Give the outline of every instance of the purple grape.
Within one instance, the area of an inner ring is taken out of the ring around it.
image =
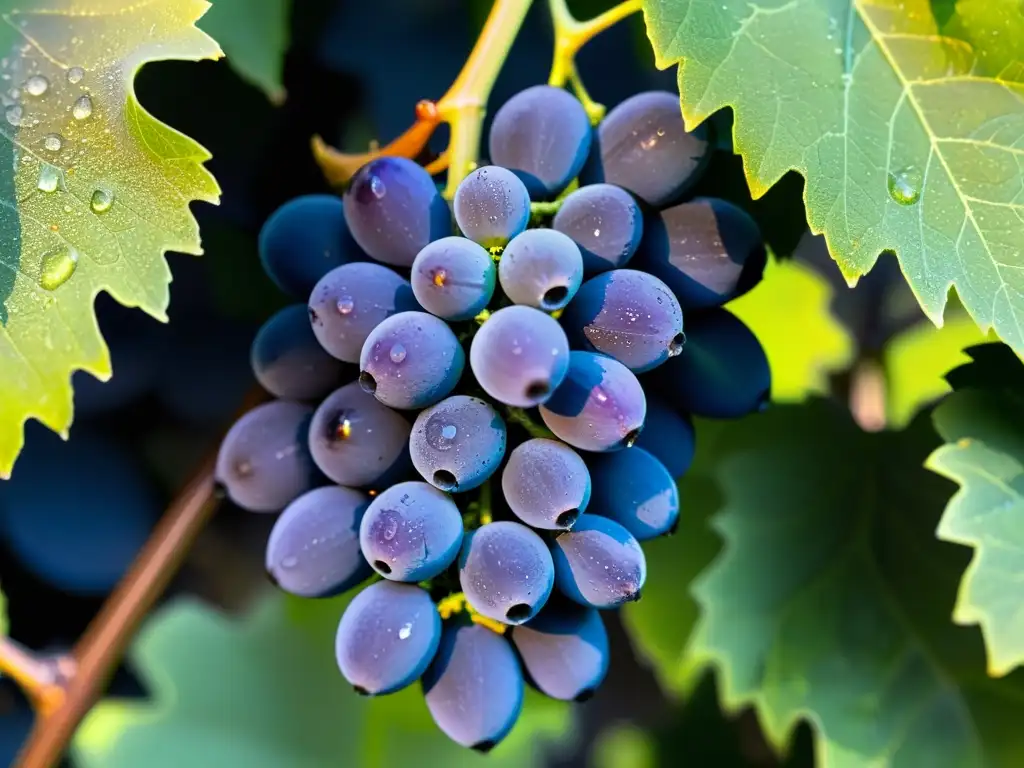
[[[430,242],[451,233],[451,213],[429,173],[413,161],[403,157],[383,156],[369,162],[356,173],[343,197],[345,217],[354,239],[367,254],[378,261],[397,266],[409,267],[421,249]]]
[[[379,324],[366,339],[360,358],[360,386],[382,403],[392,408],[405,409],[420,409],[437,402],[449,394],[458,382],[464,369],[465,355],[457,337],[443,320],[427,313],[411,311],[391,316]]]
[[[504,422],[491,405],[484,401],[473,397],[458,395],[446,399],[420,413],[415,422],[409,444],[412,461],[418,472],[435,487],[447,492],[464,492],[479,486],[496,471],[504,456],[506,443],[506,430]]]
[[[679,198],[700,176],[710,156],[710,146],[704,126],[699,126],[692,132],[686,132],[681,116],[679,96],[675,92],[654,91],[637,94],[620,103],[607,114],[599,127],[589,160],[581,174],[582,183],[608,182],[628,190],[654,207],[662,207]]]
[[[359,544],[359,525],[370,500],[369,496],[357,490],[333,485],[310,490],[290,503],[275,523],[266,547],[266,569],[277,585],[289,593],[303,597],[326,597],[342,593],[364,581],[373,573],[362,555]]]
[[[360,528],[360,545],[364,556],[378,573],[393,581],[419,582],[437,576],[456,559],[463,537],[462,519],[458,509],[450,497],[427,483],[412,481],[393,485],[374,498],[363,517]]]
[[[585,163],[592,143],[592,128],[585,110],[579,100],[565,90],[545,85],[538,85],[523,90],[504,103],[494,116],[489,137],[489,155],[492,162],[510,170],[521,179],[534,199],[554,198],[577,176]]]
[[[572,299],[582,282],[583,264],[579,249],[569,237],[553,229],[532,229],[524,232],[513,239],[504,250],[498,268],[498,278],[504,292],[514,303],[538,308],[551,312],[561,309]]]
[[[643,427],[646,413],[646,401],[642,386],[630,370],[614,359],[591,352],[573,351],[570,356],[569,370],[563,382],[540,408],[541,419],[554,434],[569,445],[586,451],[599,452],[619,450],[630,446],[635,442]]]
[[[471,319],[484,310],[493,296],[496,280],[496,268],[490,254],[481,246],[465,238],[452,236],[434,241],[421,250],[413,263],[411,279],[413,293],[422,307],[436,316],[449,321],[459,321]]]
[[[512,451],[502,474],[502,488],[507,505],[519,519],[534,528],[553,530],[568,530],[586,509],[591,496],[591,477],[586,465],[577,453],[563,443],[551,439],[535,438],[522,443]]]
[[[646,402],[647,406],[645,426],[634,447],[641,448],[655,456],[665,467],[673,478],[681,478],[690,467],[695,453],[695,433],[693,424],[689,417],[674,410],[659,397],[648,389],[646,393]]]
[[[528,623],[511,629],[511,639],[519,653],[529,681],[544,694],[555,699],[582,701],[589,699],[603,681],[609,666],[609,644],[606,629],[597,610],[553,597],[539,614]]]
[[[761,280],[767,257],[764,241],[756,223],[746,212],[729,202],[712,198],[702,198],[660,211],[645,226],[644,238],[634,264],[664,281],[679,299],[684,311],[717,307],[747,292]]]
[[[636,373],[648,371],[681,352],[685,341],[683,330],[683,312],[676,298],[663,282],[650,274],[630,269],[619,269],[601,274],[585,282],[560,319],[574,347],[596,351],[614,358]]]
[[[273,401],[256,407],[245,414],[232,426],[221,443],[216,466],[216,478],[224,487],[230,499],[240,507],[255,512],[278,512],[321,480],[307,447],[310,418],[313,412],[311,407],[288,401]]]
[[[466,237],[486,248],[501,247],[527,228],[530,216],[530,200],[529,193],[522,181],[512,172],[499,166],[486,166],[474,170],[459,184],[454,197],[454,214],[457,225]]]
[[[353,598],[342,615],[336,637],[336,659],[342,675],[361,695],[383,695],[403,689],[423,675],[437,653],[442,629],[439,615],[428,593],[418,586],[382,581],[370,585]]]
[[[552,222],[552,227],[573,239],[581,253],[585,274],[590,275],[624,266],[633,256],[641,242],[643,231],[643,216],[637,203],[629,193],[619,187],[609,184],[594,184],[578,188],[564,199]]]
[[[278,398],[292,400],[310,400],[320,398],[339,384],[345,372],[344,364],[327,353],[318,341],[311,327],[306,305],[296,304],[284,308],[270,317],[258,331],[252,344],[250,358],[253,371],[258,382],[266,391]]]
[[[569,345],[565,334],[558,322],[540,310],[523,306],[510,306],[495,311],[474,336],[470,350],[470,366],[480,386],[493,398],[507,405],[519,407],[532,407],[545,401],[564,379],[569,363]]]
[[[309,297],[309,317],[314,332],[319,342],[329,354],[345,362],[358,363],[363,344],[372,330],[386,318],[399,312],[419,309],[409,282],[387,268],[373,263],[353,263],[336,268],[325,275],[316,285]]]
[[[364,392],[355,381],[333,392],[321,403],[314,414],[309,431],[309,446],[313,459],[324,474],[338,484],[356,487],[385,486],[402,477],[411,469],[407,447],[411,426],[403,416],[378,402],[374,397]]]
[[[638,598],[646,577],[646,562],[640,545],[628,530],[614,521],[598,515],[588,514],[581,517],[572,530],[558,535],[552,546],[556,585],[563,594],[582,605],[602,609],[614,608]]]
[[[680,510],[679,495],[675,480],[662,463],[651,454],[637,446],[629,450],[590,457],[589,466],[594,482],[594,496],[589,512],[612,519],[624,527],[640,542],[674,531],[677,524]]]
[[[447,736],[460,745],[485,753],[494,747],[511,731],[523,707],[524,681],[520,665],[510,644],[504,637],[479,624],[445,626],[435,659],[424,675],[422,681],[425,701],[434,721]]]

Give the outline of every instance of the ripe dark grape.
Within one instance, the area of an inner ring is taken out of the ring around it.
[[[307,305],[296,304],[284,308],[270,317],[259,330],[252,344],[250,358],[254,375],[262,387],[275,397],[291,400],[309,400],[321,397],[339,384],[345,371],[344,364],[326,352],[315,336],[309,320]]]
[[[558,441],[542,438],[533,438],[519,445],[511,453],[502,474],[502,490],[509,509],[526,524],[538,529],[563,530],[569,529],[586,509],[591,496],[591,476],[583,459],[567,445]]]
[[[216,476],[233,502],[244,509],[256,512],[276,512],[288,505],[291,501],[318,484],[320,477],[308,449],[309,424],[313,411],[311,407],[288,401],[273,401],[256,407],[245,414],[231,427],[221,444],[216,467]]]
[[[421,249],[430,242],[451,233],[451,215],[448,207],[428,172],[414,161],[401,157],[383,156],[369,162],[356,173],[343,197],[345,216],[354,239],[367,254],[378,261],[396,266],[409,267]]]
[[[658,459],[641,448],[634,447],[629,450],[590,457],[589,465],[594,485],[594,493],[590,513],[610,518],[620,524],[640,542],[660,536],[673,530],[677,524],[680,511],[679,495],[675,479]]]
[[[363,344],[371,331],[387,317],[400,312],[420,309],[409,282],[388,268],[373,263],[354,263],[337,268],[325,275],[312,290],[309,300],[309,317],[315,335],[325,350],[333,356],[346,362],[358,363]]]
[[[316,410],[309,428],[309,445],[312,458],[323,473],[336,483],[347,486],[362,487],[385,485],[402,478],[411,469],[408,451],[408,442],[411,426],[402,415],[378,402],[373,396],[364,392],[355,381],[338,389],[325,399]]]
[[[530,200],[529,193],[522,181],[512,172],[499,166],[485,166],[470,173],[458,186],[453,202],[455,221],[465,237],[486,248],[501,247],[526,229],[530,216]]]
[[[617,360],[636,373],[648,371],[681,352],[685,339],[683,331],[683,312],[676,298],[663,282],[650,274],[631,269],[619,269],[603,273],[585,282],[563,315],[562,324],[575,348],[601,352]]]
[[[360,528],[360,545],[364,556],[378,573],[393,581],[419,582],[437,576],[456,559],[463,537],[462,519],[458,509],[450,497],[427,483],[412,481],[393,485],[374,498],[363,517]]]
[[[498,278],[504,292],[514,303],[539,308],[548,312],[553,312],[566,306],[579,289],[583,274],[583,263],[578,246],[566,235],[551,229],[531,229],[515,237],[504,250],[498,268]]]
[[[476,611],[489,618],[509,624],[521,624],[532,618],[548,599],[554,583],[554,569],[550,552],[542,539],[527,527],[516,522],[500,521],[484,525],[466,534],[459,559],[459,579],[465,596]]]
[[[442,631],[439,615],[428,593],[418,586],[382,581],[370,585],[353,598],[342,615],[336,637],[336,658],[341,673],[360,695],[378,695],[392,693],[406,687],[422,676],[437,653]]]
[[[506,430],[504,422],[491,405],[477,398],[460,395],[448,398],[421,412],[414,423],[409,445],[412,462],[423,478],[439,489],[448,492],[464,492],[479,486],[496,471],[505,454]]]
[[[657,370],[654,380],[665,399],[674,406],[693,415],[711,418],[738,418],[762,409],[769,400],[771,384],[770,367],[763,348],[754,333],[733,314],[721,308],[696,316],[687,327],[687,343],[682,354]]]
[[[580,517],[573,529],[558,535],[552,545],[552,555],[555,568],[555,579],[558,589],[566,596],[582,605],[602,609],[614,608],[638,598],[646,577],[646,561],[639,543],[622,525],[608,518],[588,513]]]
[[[362,555],[359,544],[359,525],[371,498],[367,494],[346,487],[331,485],[311,490],[291,502],[275,523],[266,548],[266,569],[277,585],[289,593],[304,597],[324,597],[339,594],[366,580],[373,572]]]
[[[573,351],[570,355],[569,369],[564,380],[547,401],[540,405],[540,414],[547,427],[560,439],[572,446],[587,451],[599,452],[619,450],[633,444],[643,428],[646,410],[646,401],[642,386],[630,370],[614,359],[591,352]]]
[[[505,638],[479,624],[445,626],[435,659],[423,677],[422,683],[426,704],[436,724],[450,738],[461,745],[482,752],[488,752],[509,733],[521,712],[524,694],[524,682],[520,665],[510,644]]]
[[[664,281],[678,298],[685,311],[719,306],[747,292],[762,279],[767,256],[762,236],[755,222],[746,212],[729,202],[713,198],[702,198],[663,210],[651,218],[645,225],[644,237],[634,265],[649,272]]]
[[[511,639],[521,658],[530,683],[546,695],[555,699],[584,701],[590,697],[602,683],[609,667],[609,644],[606,630],[598,610],[553,597],[541,612],[527,624],[511,629]]]
[[[627,191],[611,184],[594,184],[576,189],[564,199],[552,222],[552,227],[573,239],[581,252],[585,274],[590,275],[624,266],[633,256],[641,242],[643,231],[643,216],[637,203]]]
[[[664,465],[672,477],[678,479],[690,468],[695,452],[695,434],[694,427],[690,418],[667,405],[662,398],[648,390],[646,394],[647,411],[644,428],[635,444],[653,455]]]
[[[665,91],[652,91],[634,95],[613,108],[605,117],[598,129],[595,144],[582,175],[583,183],[608,182],[628,190],[654,207],[662,207],[675,201],[698,179],[710,156],[710,148],[705,127],[701,125],[692,132],[686,132],[682,119],[678,94]]]
[[[481,246],[465,238],[450,236],[434,241],[419,252],[412,266],[411,283],[415,298],[424,309],[436,316],[449,321],[470,320],[487,307],[495,290],[497,272],[490,254]]]
[[[452,391],[462,374],[465,362],[465,354],[456,336],[444,321],[426,313],[413,311],[394,315],[381,322],[370,334],[364,344],[360,359],[360,386],[382,403],[392,408],[403,409],[419,409],[438,402]]]
[[[265,272],[280,289],[297,299],[306,299],[317,282],[332,269],[350,262],[367,260],[366,256],[352,237],[346,222],[341,199],[333,195],[314,194],[297,197],[280,206],[265,222],[260,232],[258,247],[260,258]]]
[[[519,407],[532,407],[547,400],[564,379],[569,365],[569,345],[565,334],[558,322],[545,313],[531,307],[511,306],[495,311],[474,336],[470,351],[470,363],[473,373],[481,387],[494,399],[507,405]]]
[[[489,134],[489,154],[492,162],[513,172],[523,181],[533,199],[548,199],[557,196],[579,173],[587,158],[592,143],[592,128],[585,110],[579,100],[565,90],[545,85],[538,85],[523,90],[510,99],[496,112]]]

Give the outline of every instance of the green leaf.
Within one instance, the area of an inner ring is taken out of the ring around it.
[[[334,658],[334,634],[348,597],[319,601],[298,601],[275,593],[264,599],[244,621],[232,620],[192,600],[180,600],[158,611],[137,639],[130,657],[152,691],[153,702],[104,701],[94,708],[78,732],[74,745],[76,762],[86,768],[274,768],[319,768],[336,765],[381,768],[397,765],[480,766],[480,756],[449,741],[430,720],[418,685],[390,696],[367,700],[354,694],[339,673]],[[567,726],[567,708],[530,698],[514,732],[488,756],[488,764],[511,767],[530,764],[534,751],[543,746],[541,736],[559,736]]]
[[[980,69],[987,74],[1020,82],[1024,77],[1024,12],[1018,0],[958,0],[955,7],[957,28],[978,53]]]
[[[721,555],[693,586],[703,614],[686,649],[691,658],[719,668],[723,703],[727,710],[754,705],[770,743],[783,750],[800,721],[807,718],[815,729],[817,763],[824,768],[947,766],[1013,767],[1024,762],[1024,676],[1017,674],[996,682],[986,678],[981,634],[948,621],[967,550],[936,540],[932,534],[950,489],[946,481],[921,467],[937,440],[924,417],[904,431],[866,434],[854,425],[846,411],[821,400],[798,406],[783,406],[724,427],[716,476],[726,500],[713,525],[726,541]]]
[[[0,176],[0,281],[0,475],[7,478],[23,442],[23,422],[32,416],[66,437],[72,418],[71,372],[83,368],[104,381],[111,375],[109,354],[99,332],[92,304],[98,292],[106,291],[123,304],[137,307],[165,321],[170,273],[163,254],[168,250],[200,255],[199,233],[188,204],[193,200],[218,203],[220,189],[202,164],[210,156],[201,146],[150,116],[135,98],[132,78],[145,61],[170,58],[199,59],[220,57],[216,43],[193,25],[209,5],[203,0],[22,0],[6,0],[0,9],[0,51],[7,52],[0,65],[5,87],[17,89],[18,99],[8,99],[0,144],[0,162],[15,172]]]
[[[936,534],[942,539],[974,548],[973,557],[963,576],[953,616],[958,624],[979,624],[987,646],[989,674],[1002,677],[1024,662],[1024,603],[1019,586],[1020,573],[1024,570],[1024,399],[1019,388],[1007,386],[1024,371],[1024,366],[1016,359],[1006,360],[1018,370],[1004,375],[993,376],[997,371],[994,355],[989,357],[990,371],[961,371],[955,379],[979,382],[989,376],[991,387],[958,389],[934,411],[934,424],[947,443],[929,456],[926,466],[961,485],[948,504]]]
[[[831,252],[850,282],[869,271],[881,250],[894,250],[913,290],[929,318],[940,325],[950,286],[954,285],[971,316],[986,331],[990,326],[1019,352],[1024,352],[1024,245],[1021,136],[1024,132],[1024,67],[1005,66],[997,74],[986,72],[971,44],[942,35],[927,0],[643,0],[647,28],[660,68],[677,62],[683,117],[690,128],[726,105],[735,110],[734,147],[743,156],[747,179],[756,198],[792,169],[806,178],[804,195],[810,228],[825,235]],[[976,0],[991,7],[970,17],[981,56],[1001,61],[1013,55],[989,44],[1018,25],[1019,0]]]
[[[283,81],[283,59],[290,42],[290,26],[291,0],[212,0],[213,7],[199,25],[218,41],[225,52],[228,62],[241,77],[264,91],[273,103],[281,103],[285,97]]]

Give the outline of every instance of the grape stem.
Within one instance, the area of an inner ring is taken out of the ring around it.
[[[70,655],[40,656],[10,638],[0,636],[0,673],[16,682],[29,699],[35,711],[45,717],[57,710],[65,702],[67,681],[74,675],[76,664]]]
[[[557,439],[553,432],[547,429],[546,427],[536,423],[523,408],[507,406],[505,409],[507,420],[524,428],[532,438],[538,438]]]

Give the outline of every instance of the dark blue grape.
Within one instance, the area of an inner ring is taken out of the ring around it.
[[[502,474],[502,488],[505,499],[511,511],[524,522],[534,528],[553,530],[568,530],[586,509],[591,496],[591,481],[590,474],[582,458],[564,443],[544,438],[533,438],[519,445],[511,453]]]
[[[260,232],[258,247],[261,261],[265,272],[281,290],[298,299],[305,299],[319,280],[331,270],[346,263],[366,260],[366,256],[353,239],[345,220],[342,200],[335,195],[314,194],[297,197],[280,206],[265,222]]]
[[[216,465],[216,478],[224,487],[230,499],[241,508],[256,512],[278,512],[299,496],[318,484],[320,477],[308,449],[309,424],[313,411],[311,407],[288,401],[273,401],[256,407],[245,414],[231,427],[221,444]]]
[[[459,381],[465,365],[465,354],[456,336],[444,321],[427,313],[411,311],[391,316],[379,324],[366,339],[360,358],[360,386],[382,403],[392,408],[405,409],[420,409],[437,402],[449,394]]]
[[[738,418],[762,409],[769,401],[771,385],[771,370],[763,348],[754,333],[737,317],[724,309],[719,308],[695,316],[687,329],[687,343],[682,354],[657,370],[653,375],[659,391],[674,407],[697,416],[712,418]]]
[[[558,535],[552,545],[556,584],[563,594],[582,605],[602,609],[609,609],[637,599],[646,577],[646,561],[642,550],[635,537],[619,523],[600,515],[586,514],[579,519],[572,530]]]
[[[250,358],[253,371],[257,380],[266,391],[278,398],[292,400],[309,400],[319,398],[338,386],[345,372],[344,364],[326,352],[315,336],[309,320],[307,306],[296,304],[284,308],[270,317],[258,331],[252,343]]]
[[[309,303],[310,322],[317,339],[328,353],[344,362],[358,363],[363,344],[372,330],[386,318],[399,312],[420,309],[409,282],[388,268],[373,263],[356,263],[337,268],[323,277],[310,294]]]
[[[646,413],[646,402],[643,388],[632,372],[616,360],[593,352],[573,351],[570,356],[570,365],[564,380],[547,401],[540,406],[540,414],[545,424],[558,438],[579,449],[596,452],[613,451],[628,447],[634,443],[643,427]]]
[[[446,399],[420,413],[415,422],[409,444],[412,461],[418,472],[435,487],[448,492],[463,492],[478,487],[496,471],[505,454],[506,438],[505,424],[493,407],[484,401],[473,397],[458,395]]]
[[[602,683],[609,667],[609,644],[606,630],[598,610],[553,598],[541,612],[527,624],[511,629],[511,639],[519,653],[529,680],[540,692],[555,699],[584,701],[590,697]]]
[[[729,202],[713,198],[702,198],[663,210],[646,222],[643,240],[634,264],[663,280],[678,298],[685,311],[719,306],[747,292],[761,280],[767,257],[763,239],[756,223],[746,212]]]
[[[427,483],[410,481],[393,485],[374,499],[363,517],[360,528],[360,545],[364,556],[376,571],[390,580],[416,582],[432,578],[446,569],[456,559],[463,537],[462,519],[458,509],[450,497]]]
[[[460,745],[487,753],[509,733],[521,712],[525,687],[521,668],[512,647],[504,637],[478,624],[445,626],[435,659],[423,677],[422,682],[426,704],[436,724],[447,736]]]
[[[373,572],[359,549],[359,525],[371,498],[365,493],[341,486],[331,485],[310,490],[290,503],[275,523],[267,543],[265,562],[266,569],[277,585],[289,593],[304,597],[325,597],[339,594],[366,580]]]
[[[648,390],[646,394],[647,408],[645,426],[635,445],[654,455],[666,468],[671,476],[677,479],[683,476],[692,463],[695,450],[695,433],[693,424],[689,417],[671,408],[657,395]]]
[[[580,102],[565,90],[545,85],[538,85],[523,90],[505,102],[495,115],[489,134],[489,155],[492,162],[514,172],[523,182],[534,199],[549,199],[561,192],[581,170],[591,148],[592,128],[585,110]]]
[[[451,213],[429,173],[413,161],[403,157],[383,156],[369,162],[356,173],[343,197],[345,217],[354,239],[367,254],[378,261],[397,266],[409,267],[421,249],[430,242],[451,234]]]
[[[593,456],[588,463],[593,478],[594,490],[590,513],[610,518],[624,527],[640,542],[660,536],[675,529],[680,511],[679,495],[675,480],[662,463],[650,453],[638,447],[629,450]]]
[[[594,184],[578,188],[564,199],[552,222],[552,227],[573,239],[580,249],[585,274],[590,275],[624,266],[633,256],[641,242],[643,231],[643,216],[637,203],[629,193],[619,187],[609,184]]]
[[[452,236],[439,239],[427,245],[417,256],[412,266],[411,281],[414,295],[422,307],[436,316],[451,321],[459,321],[471,319],[484,310],[494,294],[497,272],[490,254],[481,246],[465,238]]]
[[[321,403],[314,414],[309,431],[309,447],[313,459],[324,474],[338,484],[353,487],[385,486],[405,476],[411,468],[407,447],[411,426],[402,415],[383,405],[362,390],[358,383],[353,382],[333,392]]]
[[[478,613],[491,619],[509,624],[521,624],[533,617],[550,596],[554,581],[554,573],[551,555],[544,541],[527,527],[515,522],[501,521],[485,525],[465,535],[459,560],[459,580],[467,600]]]
[[[457,225],[466,237],[486,248],[501,247],[527,228],[530,216],[530,200],[529,193],[522,181],[512,172],[499,166],[486,166],[474,170],[459,184],[454,197],[454,214]]]
[[[647,273],[629,269],[619,269],[603,273],[585,282],[560,319],[574,347],[593,350],[614,358],[636,373],[648,371],[681,352],[685,339],[683,331],[683,313],[676,298],[662,281]]]
[[[494,312],[474,336],[470,350],[470,366],[480,386],[493,398],[507,405],[519,407],[532,407],[545,401],[564,379],[569,365],[569,345],[565,333],[558,322],[540,310],[523,306],[509,306]]]
[[[437,653],[442,629],[439,615],[428,593],[418,586],[382,581],[370,585],[354,597],[343,613],[336,636],[336,658],[341,674],[362,695],[381,695],[395,692],[408,686],[424,674]]]
[[[662,207],[679,198],[700,176],[707,164],[711,150],[705,126],[699,126],[692,132],[687,132],[682,121],[678,94],[665,91],[653,91],[634,95],[619,104],[607,114],[598,129],[595,144],[580,179],[584,183],[607,182],[628,190],[654,207]]]
[[[515,237],[504,250],[498,268],[498,278],[504,292],[514,303],[539,308],[549,312],[553,312],[566,306],[579,289],[583,274],[583,263],[578,246],[566,235],[551,229],[530,229]]]

